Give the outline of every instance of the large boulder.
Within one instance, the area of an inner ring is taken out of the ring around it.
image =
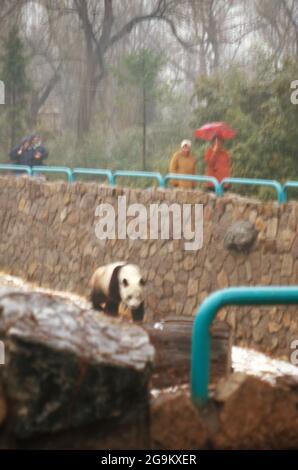
[[[101,420],[124,416],[139,406],[148,407],[148,388],[154,351],[146,332],[138,326],[122,322],[91,310],[81,308],[56,296],[38,292],[24,292],[14,289],[1,289],[0,294],[0,339],[5,343],[5,365],[0,366],[1,379],[7,401],[10,432],[22,439],[41,434],[76,428]]]
[[[242,373],[235,373],[226,378],[221,379],[214,390],[210,390],[211,396],[206,406],[197,409],[193,404],[189,393],[181,387],[170,389],[159,394],[151,401],[151,441],[153,449],[181,449],[185,450],[196,449],[298,449],[298,379],[292,376],[282,376],[272,384],[253,376]]]
[[[244,220],[240,220],[232,224],[228,229],[225,235],[224,240],[224,245],[226,249],[233,250],[240,252],[242,251],[246,252],[251,248],[255,241],[257,237],[258,233],[253,224],[248,221]]]
[[[221,404],[219,411],[219,430],[213,438],[214,447],[218,449],[298,449],[298,380],[291,377],[285,377],[280,379],[273,385],[254,377],[240,373],[236,373],[219,382],[214,399]]]
[[[180,449],[186,450],[206,448],[211,435],[208,424],[200,412],[194,405],[191,400],[189,394],[184,391],[178,391],[175,393],[161,393],[156,399],[152,400],[151,407],[150,423],[151,445],[153,449],[167,449],[171,450]]]

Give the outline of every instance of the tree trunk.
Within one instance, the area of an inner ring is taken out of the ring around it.
[[[90,57],[87,63],[86,68],[83,74],[83,78],[81,84],[79,100],[78,116],[77,127],[77,138],[78,142],[82,141],[87,134],[89,133],[91,125],[93,115],[94,103],[95,100],[98,82],[96,78],[96,74],[97,70],[96,64],[92,57]]]
[[[159,388],[177,385],[185,383],[189,383],[190,377],[191,346],[192,340],[193,318],[185,317],[173,317],[167,319],[161,324],[162,328],[157,328],[153,325],[147,324],[142,325],[149,335],[151,341],[156,351],[153,375],[153,386]],[[219,321],[215,321],[211,328],[210,382],[212,384],[216,383],[220,378],[225,377],[231,372],[231,364],[232,332],[230,326],[225,322]]]
[[[16,136],[16,98],[15,88],[13,86],[12,93],[11,112],[11,141],[10,143],[12,148],[15,144]]]
[[[146,146],[147,128],[147,119],[146,100],[146,90],[144,84],[143,86],[143,133],[142,152],[142,167],[143,171],[146,171]]]
[[[52,91],[60,80],[60,76],[61,64],[59,66],[52,76],[43,90],[39,93],[35,92],[32,97],[31,104],[29,120],[29,125],[33,128],[36,126],[38,118],[38,114],[43,105],[45,104]]]

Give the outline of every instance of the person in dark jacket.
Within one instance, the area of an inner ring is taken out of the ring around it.
[[[48,152],[44,146],[42,145],[42,141],[40,136],[36,134],[32,134],[34,135],[24,137],[20,143],[12,149],[10,153],[10,157],[13,163],[21,165],[33,166],[36,165],[42,165],[43,161],[48,157]]]
[[[31,165],[42,165],[44,160],[48,157],[48,152],[46,148],[42,145],[42,140],[41,136],[37,134],[33,134],[30,138],[29,148],[31,152],[31,161],[32,161]]]
[[[26,165],[30,158],[31,153],[29,152],[30,142],[30,138],[31,137],[27,136],[21,140],[21,142],[12,149],[9,154],[12,163],[17,164]]]

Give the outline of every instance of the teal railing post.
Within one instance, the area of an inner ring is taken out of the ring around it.
[[[115,186],[115,181],[113,173],[111,170],[105,169],[84,168],[74,168],[73,171],[73,175],[74,179],[75,179],[77,175],[86,175],[103,176],[107,177],[108,181],[111,186]]]
[[[287,181],[283,186],[284,196],[285,198],[285,202],[287,202],[288,197],[287,195],[288,189],[295,188],[293,189],[298,189],[298,181]]]
[[[277,195],[277,199],[279,204],[282,204],[286,202],[286,199],[284,191],[282,186],[278,181],[274,180],[261,179],[245,178],[233,178],[228,177],[223,179],[220,184],[222,188],[223,192],[224,190],[224,184],[227,183],[243,185],[254,185],[271,187],[276,190]]]
[[[69,183],[73,183],[73,175],[72,171],[69,167],[57,166],[46,166],[40,165],[42,166],[32,166],[32,173],[33,175],[37,173],[63,173],[67,175],[67,179]]]
[[[208,398],[209,368],[210,358],[210,341],[211,343],[209,328],[218,310],[227,305],[255,305],[298,304],[298,286],[280,287],[282,286],[272,286],[268,287],[237,287],[220,290],[210,295],[202,304],[196,314],[193,330],[192,343],[191,376],[192,399],[197,405],[201,405],[205,404]]]
[[[30,177],[32,174],[32,169],[31,167],[26,165],[10,164],[0,164],[0,171],[11,171],[16,172],[21,171],[26,172]]]
[[[205,182],[209,182],[213,184],[215,189],[215,192],[216,196],[221,197],[223,194],[223,190],[220,184],[216,178],[214,177],[205,176],[201,175],[187,175],[183,174],[169,173],[164,176],[164,180],[165,186],[169,180],[182,180],[186,181]]]
[[[114,179],[116,183],[116,177],[129,177],[138,178],[155,179],[159,182],[159,187],[165,187],[164,179],[160,173],[158,172],[137,171],[123,170],[117,170],[113,172]]]

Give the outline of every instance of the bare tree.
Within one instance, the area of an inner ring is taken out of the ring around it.
[[[273,51],[276,57],[277,64],[282,56],[294,54],[298,56],[298,4],[296,0],[255,0],[256,11],[263,22],[263,27],[262,34],[266,41]]]
[[[77,131],[78,139],[80,139],[89,131],[92,117],[93,106],[99,84],[106,74],[106,61],[107,53],[120,41],[132,32],[138,24],[155,20],[163,21],[168,25],[172,33],[183,44],[183,40],[178,35],[173,17],[173,12],[178,2],[175,0],[156,0],[148,2],[151,7],[137,13],[130,13],[130,10],[125,10],[122,2],[110,0],[105,0],[100,3],[93,0],[74,0],[73,5],[74,11],[78,16],[80,20],[83,33],[85,48],[85,67],[80,92]],[[120,20],[125,17],[124,23]]]
[[[14,14],[19,11],[26,1],[27,0],[13,0],[15,1],[7,0],[2,0],[1,3],[0,20],[0,24],[3,24],[4,21],[9,19],[13,17],[12,16],[16,15]]]

